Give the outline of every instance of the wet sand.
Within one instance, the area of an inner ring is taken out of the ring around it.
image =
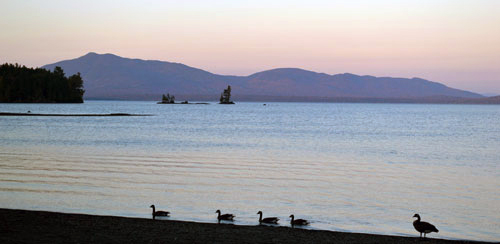
[[[253,226],[244,226],[228,224],[200,223],[179,221],[103,216],[36,211],[0,209],[0,243],[418,243],[422,244],[441,243],[482,243],[480,242],[460,241],[426,238],[393,236],[314,230],[309,230],[285,227]]]

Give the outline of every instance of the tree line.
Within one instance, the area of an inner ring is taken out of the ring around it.
[[[166,96],[163,93],[162,96],[162,102],[160,103],[169,103],[174,104],[175,102],[175,96],[172,95],[172,97],[168,92]]]
[[[7,103],[13,103],[17,102],[22,103],[83,103],[83,93],[84,95],[83,82],[80,73],[66,77],[62,68],[57,67],[52,71],[40,68],[29,68],[15,64],[6,64],[0,65],[0,102]]]
[[[234,102],[230,100],[231,96],[231,86],[228,86],[227,89],[224,89],[223,94],[222,92],[219,101],[220,99],[220,104],[234,104]]]

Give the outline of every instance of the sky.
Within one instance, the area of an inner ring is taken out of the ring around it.
[[[77,58],[89,52],[112,53],[124,57],[178,62],[214,73],[230,75],[246,75],[265,70],[284,67],[295,67],[329,74],[348,73],[363,75],[386,76],[411,78],[418,77],[442,83],[451,87],[487,94],[500,94],[500,0],[387,0],[373,1],[361,0],[329,1],[259,0],[248,1],[226,0],[143,1],[77,0],[0,0],[0,63],[17,63],[32,67],[37,67],[63,60]]]

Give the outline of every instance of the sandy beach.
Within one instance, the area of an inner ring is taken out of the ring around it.
[[[227,224],[199,223],[191,222],[106,216],[100,216],[80,214],[69,214],[52,212],[0,209],[0,243],[427,243],[482,243],[478,242],[435,239],[431,238],[423,239],[412,237],[393,236],[316,230],[294,229],[288,227],[246,226]]]

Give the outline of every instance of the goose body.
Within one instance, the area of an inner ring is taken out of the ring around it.
[[[229,221],[233,221],[233,220],[235,216],[232,214],[221,214],[221,212],[222,211],[218,210],[214,213],[218,213],[218,217],[217,218],[219,222],[222,220]]]
[[[170,212],[166,211],[156,211],[155,209],[155,205],[151,205],[150,207],[152,208],[152,215],[154,220],[156,216],[169,216]]]
[[[422,233],[424,233],[424,239],[426,235],[428,233],[434,232],[438,233],[439,231],[435,226],[427,222],[422,222],[419,214],[416,214],[412,217],[418,218],[413,223],[414,228],[419,232],[420,232],[420,237],[422,237]]]
[[[260,212],[256,213],[260,215],[259,219],[259,223],[276,224],[279,220],[279,218],[275,217],[268,217],[263,219],[262,216],[262,211],[258,211]]]
[[[301,219],[294,219],[294,215],[293,214],[289,216],[291,219],[290,223],[291,223],[292,228],[293,227],[296,225],[301,225],[301,226],[305,225],[309,225],[309,222],[307,220]]]

